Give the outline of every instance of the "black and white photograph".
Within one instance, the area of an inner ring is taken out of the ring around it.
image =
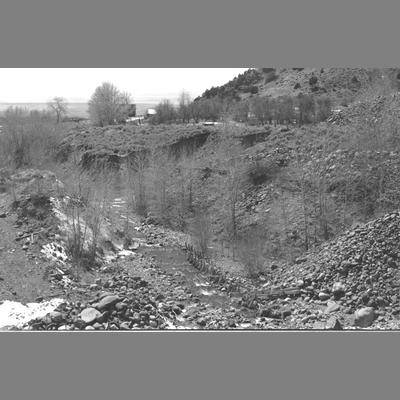
[[[294,68],[1,68],[0,80],[0,329],[4,331],[44,331],[231,330],[394,330],[400,327],[400,212],[400,68],[292,67]]]

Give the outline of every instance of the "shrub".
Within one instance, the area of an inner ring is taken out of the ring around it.
[[[191,221],[189,230],[193,241],[198,250],[202,253],[203,257],[208,255],[208,247],[211,239],[212,233],[211,225],[209,216],[205,210],[197,210],[194,214],[194,216]]]
[[[88,270],[95,266],[97,262],[98,247],[100,239],[101,228],[103,221],[109,213],[111,202],[109,191],[112,181],[112,175],[100,170],[96,175],[83,174],[79,172],[72,174],[66,182],[67,191],[70,195],[66,202],[65,211],[68,220],[67,243],[67,249],[77,273],[78,274],[81,268]]]
[[[279,168],[275,162],[271,161],[254,161],[248,168],[248,177],[252,184],[256,186],[260,185],[270,180],[275,176],[278,169]]]
[[[316,85],[318,81],[318,78],[317,77],[313,75],[309,80],[310,87],[311,86]]]
[[[48,112],[31,111],[18,107],[10,107],[4,112],[3,133],[0,137],[0,164],[17,169],[23,167],[39,167],[53,160],[58,142],[58,131],[54,124],[54,119]]]
[[[252,94],[257,94],[258,92],[258,87],[256,86],[250,86],[249,92]]]

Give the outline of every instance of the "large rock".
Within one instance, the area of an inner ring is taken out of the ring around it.
[[[336,317],[333,317],[329,318],[325,325],[325,329],[328,330],[341,330],[343,329],[341,324],[337,318]]]
[[[334,294],[335,299],[337,299],[345,295],[346,289],[345,285],[341,282],[335,282],[333,285],[332,290],[333,296]]]
[[[370,307],[366,307],[360,309],[355,312],[354,317],[354,325],[361,327],[367,327],[371,326],[375,318],[376,317],[374,308]]]
[[[328,300],[330,297],[330,295],[324,292],[320,292],[318,295],[319,299],[322,301]]]
[[[325,313],[331,313],[337,311],[341,308],[340,304],[333,302],[328,301],[327,308],[326,306]]]
[[[80,315],[80,319],[84,321],[85,323],[90,325],[91,324],[95,322],[101,315],[101,313],[97,310],[94,308],[90,307],[83,310]]]
[[[57,323],[61,322],[64,318],[64,315],[60,312],[56,311],[52,311],[54,312],[49,313],[49,316],[53,322]]]
[[[101,299],[97,304],[93,305],[96,309],[100,310],[100,311],[105,309],[110,308],[120,301],[120,299],[118,296],[114,295],[110,295]]]

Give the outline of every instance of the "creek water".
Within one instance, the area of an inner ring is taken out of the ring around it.
[[[195,307],[202,306],[211,309],[230,309],[234,308],[239,310],[237,303],[238,297],[229,295],[213,285],[208,279],[207,275],[202,273],[195,268],[188,260],[186,251],[177,244],[159,247],[150,245],[140,246],[136,251],[140,254],[153,258],[159,269],[168,274],[174,277],[183,291],[190,291],[192,298],[197,300],[183,302],[185,306],[184,311]],[[122,193],[118,193],[112,204],[113,211],[119,216],[121,222],[130,223],[130,232],[132,239],[138,239],[141,243],[145,239],[145,235],[136,229],[138,221],[137,216],[132,213],[127,213],[126,200]],[[190,328],[196,326],[180,317],[181,325],[176,328]],[[249,310],[245,316],[249,318],[255,318],[254,312]],[[245,323],[241,328],[246,328]]]

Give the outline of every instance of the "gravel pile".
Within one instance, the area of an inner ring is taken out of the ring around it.
[[[351,314],[354,325],[362,327],[371,326],[373,321],[384,323],[391,321],[396,321],[400,313],[400,276],[399,272],[400,260],[400,212],[394,212],[349,231],[334,240],[323,245],[318,252],[299,258],[293,266],[278,266],[274,271],[271,289],[265,291],[260,296],[259,303],[282,306],[285,301],[292,304],[292,308],[306,314],[303,323],[310,322],[306,312],[318,310],[317,314],[329,314],[339,312],[342,316]],[[299,307],[293,307],[293,301],[290,297],[291,293]]]

